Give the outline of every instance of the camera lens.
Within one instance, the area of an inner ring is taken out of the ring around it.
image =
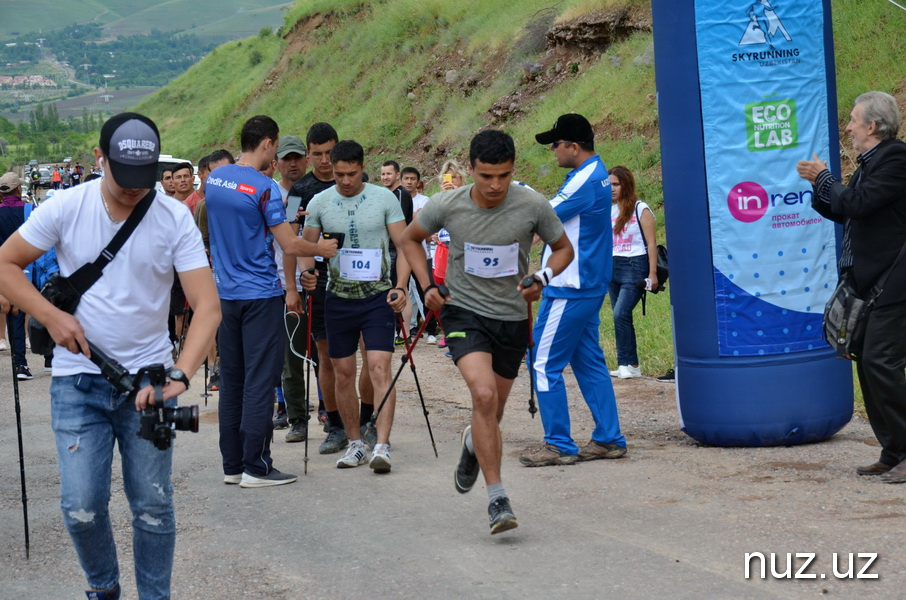
[[[172,419],[175,429],[181,431],[185,431],[198,432],[199,428],[199,412],[198,405],[191,405],[193,406],[181,407],[173,409]]]

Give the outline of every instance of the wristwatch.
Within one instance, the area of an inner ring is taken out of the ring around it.
[[[180,382],[184,384],[187,391],[189,388],[189,380],[185,373],[181,370],[176,368],[172,368],[167,375],[168,379],[172,381],[176,381]]]

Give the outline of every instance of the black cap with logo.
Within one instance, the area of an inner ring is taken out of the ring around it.
[[[157,179],[157,168],[160,152],[160,139],[157,127],[150,119],[137,113],[125,112],[110,118],[102,127],[99,146],[108,161],[107,170],[118,186],[129,189],[150,189],[155,186]]]
[[[591,126],[588,120],[580,114],[562,114],[557,120],[551,130],[535,135],[537,142],[546,145],[558,141],[594,143],[594,134]]]

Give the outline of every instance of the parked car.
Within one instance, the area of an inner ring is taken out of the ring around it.
[[[72,157],[67,157],[63,159],[63,162],[67,164],[71,163],[72,159]]]
[[[40,178],[38,184],[39,187],[44,187],[48,188],[52,187],[52,172],[49,168],[41,167],[39,171]]]

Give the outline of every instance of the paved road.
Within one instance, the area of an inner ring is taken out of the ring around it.
[[[518,450],[537,439],[540,425],[525,413],[526,377],[518,380],[506,420],[504,480],[521,526],[497,537],[488,534],[485,490],[480,485],[468,495],[456,494],[450,476],[458,454],[458,433],[469,418],[463,388],[447,361],[435,348],[420,348],[416,354],[441,457],[434,458],[408,371],[401,377],[401,404],[393,437],[393,473],[379,477],[366,468],[335,470],[335,458],[316,454],[323,433],[315,432],[308,475],[289,486],[252,490],[222,484],[216,433],[216,396],[203,411],[201,433],[179,435],[174,468],[179,526],[173,598],[325,598],[610,598],[641,599],[906,598],[906,570],[901,537],[906,519],[905,488],[856,479],[850,469],[876,454],[868,426],[858,419],[827,443],[794,448],[742,449],[702,448],[677,431],[672,386],[641,380],[616,383],[630,454],[623,460],[585,463],[570,467],[529,469],[517,465]],[[31,526],[31,560],[24,560],[18,460],[8,354],[0,354],[0,523],[0,598],[79,599],[85,585],[59,514],[56,463],[48,416],[48,374],[20,384]],[[744,578],[744,553],[818,553],[805,573],[825,574],[827,578],[785,580]],[[125,598],[135,598],[127,509],[117,475],[111,508],[121,557]],[[868,570],[881,578],[839,580],[831,574],[833,553],[878,553],[881,558]],[[285,444],[279,431],[274,446],[275,463],[281,470],[302,473],[302,444]],[[582,442],[590,430],[586,410],[577,404],[574,431]],[[197,376],[186,403],[197,401],[201,380]]]

